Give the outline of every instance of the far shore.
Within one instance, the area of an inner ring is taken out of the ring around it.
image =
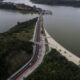
[[[46,30],[45,28],[45,33],[50,47],[55,49],[60,52],[60,54],[67,58],[68,60],[73,62],[74,63],[79,66],[80,64],[80,58],[75,55],[71,52],[69,51],[61,45],[56,41],[54,41],[56,40],[52,38]]]
[[[38,13],[38,14],[43,10],[40,8],[38,8],[35,6],[32,7],[24,4],[15,3],[9,2],[0,2],[0,9],[13,10],[19,11],[26,14],[27,13]]]

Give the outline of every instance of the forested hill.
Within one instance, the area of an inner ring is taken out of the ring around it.
[[[68,5],[71,6],[69,5],[74,6],[80,6],[80,0],[30,0],[33,2],[43,4],[56,5]]]

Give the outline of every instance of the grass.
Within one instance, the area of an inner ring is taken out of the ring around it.
[[[80,80],[80,68],[74,64],[75,63],[70,62],[58,52],[54,49],[52,49],[52,51],[44,57],[44,59],[42,63],[39,67],[40,68],[36,68],[38,69],[36,70],[29,76],[27,76],[29,77],[23,80]]]
[[[12,28],[8,31],[3,33],[0,33],[0,80],[5,80],[15,72],[26,63],[30,59],[32,55],[33,48],[32,45],[34,44],[29,41],[32,39],[34,31],[35,24],[37,20],[37,18],[34,18],[34,19],[24,22],[19,23]]]
[[[49,47],[47,38],[45,38],[45,41],[46,45],[45,43],[46,51],[47,53],[49,51]],[[41,33],[46,37],[45,31],[43,26],[42,24],[42,29]]]

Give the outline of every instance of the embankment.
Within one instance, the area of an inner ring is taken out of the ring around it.
[[[71,52],[69,51],[65,48],[52,38],[46,30],[45,28],[45,33],[49,44],[51,48],[53,48],[60,52],[60,54],[67,58],[70,62],[71,61],[77,65],[80,65],[80,58],[75,55]]]

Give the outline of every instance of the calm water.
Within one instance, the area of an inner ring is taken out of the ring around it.
[[[39,15],[36,14],[22,14],[18,12],[14,11],[10,11],[9,9],[9,11],[5,10],[1,10],[0,8],[0,32],[4,32],[8,30],[12,27],[18,23],[16,22],[21,22],[26,21],[35,17]]]
[[[45,16],[44,19],[45,17],[44,24],[45,22],[45,27],[46,27],[48,31],[55,40],[57,41],[66,48],[76,54],[76,55],[80,56],[80,36],[79,38],[80,32],[80,9],[79,8],[77,9],[78,8],[66,7],[54,7],[53,9],[54,13],[53,11],[53,16]]]
[[[7,1],[11,1],[17,3],[24,3],[32,6],[35,5],[38,7],[42,7],[40,8],[51,10],[53,13],[53,15],[44,16],[44,25],[49,33],[50,33],[53,38],[66,48],[75,54],[80,57],[80,36],[79,38],[80,32],[80,8],[67,7],[61,6],[55,6],[41,5],[32,3],[28,0],[4,0]]]

